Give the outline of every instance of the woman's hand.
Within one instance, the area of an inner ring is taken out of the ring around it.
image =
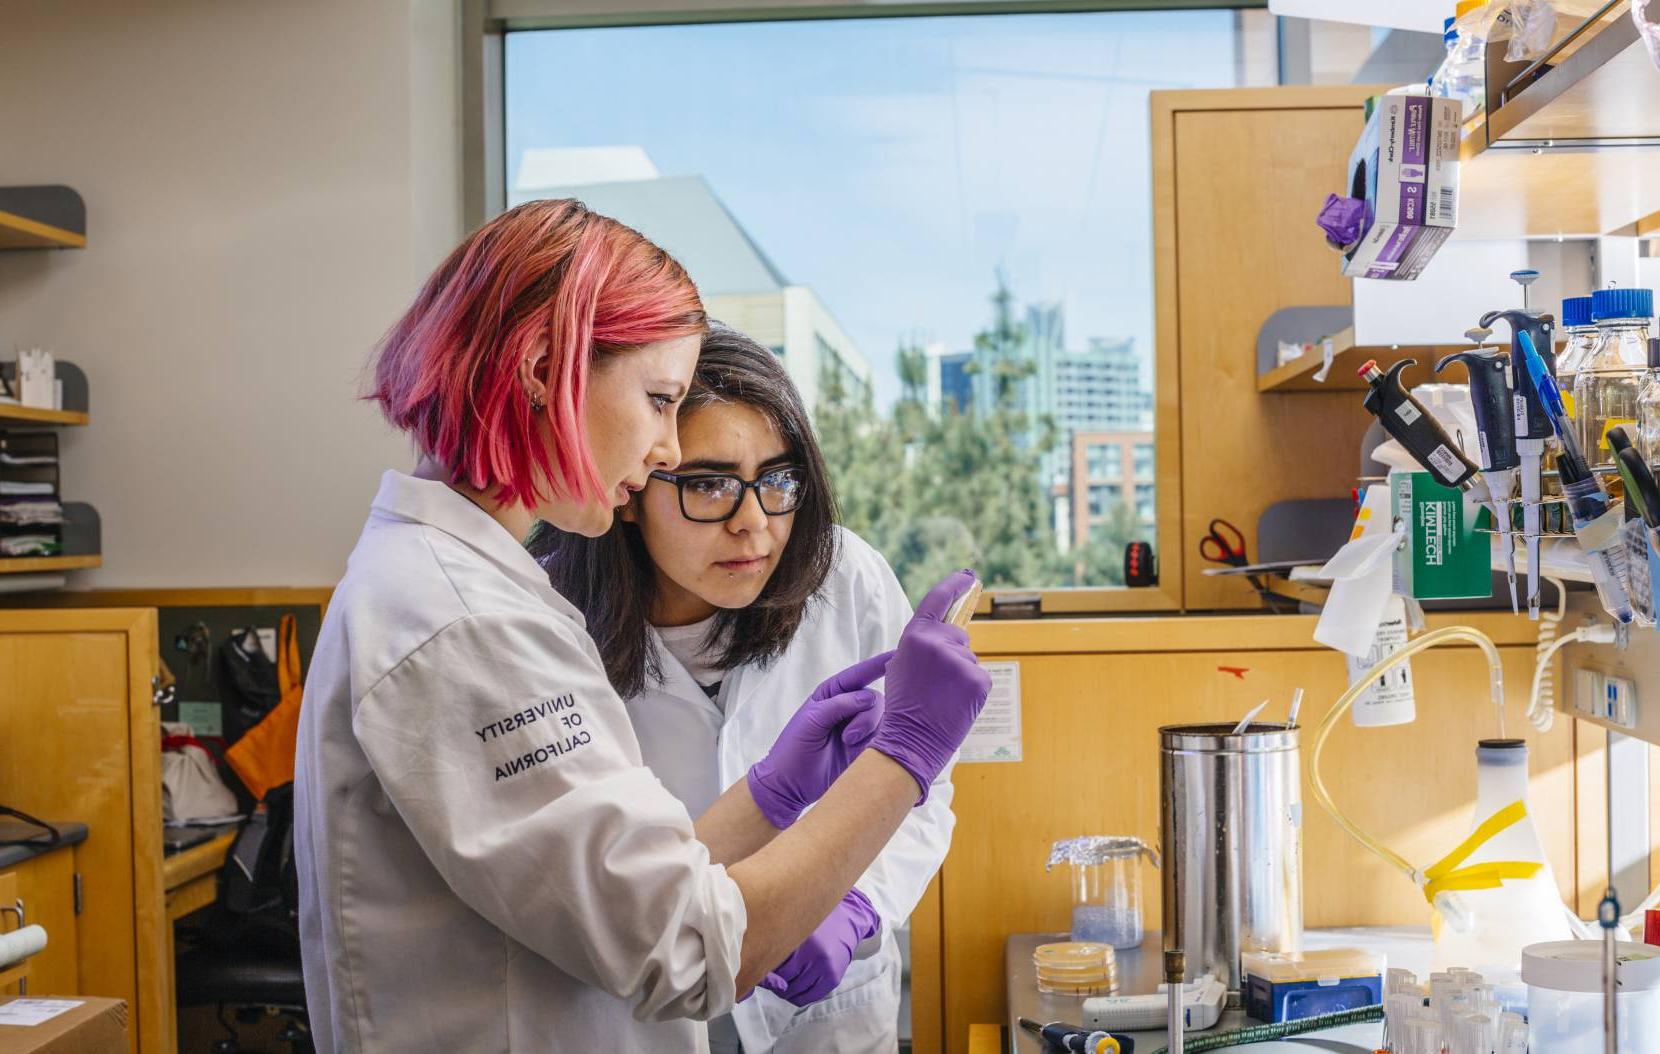
[[[797,1007],[803,1007],[826,998],[840,983],[853,958],[855,949],[863,941],[880,931],[880,919],[866,896],[855,888],[847,894],[831,913],[795,951],[757,986],[773,992]]]
[[[882,676],[893,653],[886,652],[852,665],[822,683],[793,715],[765,757],[750,768],[747,779],[754,802],[769,822],[781,831],[791,825],[807,807],[817,801],[875,736],[883,715],[883,694],[866,686]]]
[[[989,693],[990,679],[969,648],[967,632],[943,620],[953,602],[975,582],[974,572],[965,569],[945,578],[925,596],[904,631],[887,672],[885,714],[871,746],[903,766],[919,784],[921,796],[916,804],[926,801],[931,784],[967,736]]]

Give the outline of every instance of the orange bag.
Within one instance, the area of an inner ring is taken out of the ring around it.
[[[295,618],[285,614],[279,621],[277,667],[280,695],[278,703],[252,728],[226,750],[225,759],[250,793],[258,800],[262,800],[270,789],[294,781],[297,728],[303,692]]]

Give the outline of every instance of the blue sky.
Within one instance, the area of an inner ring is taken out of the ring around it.
[[[791,282],[811,286],[870,360],[882,402],[897,394],[894,348],[905,337],[965,350],[988,316],[996,270],[1003,270],[1019,302],[1064,301],[1069,347],[1082,348],[1089,337],[1129,337],[1150,361],[1152,310],[1147,92],[1154,89],[1229,86],[1235,77],[1233,15],[1224,11],[941,17],[515,32],[506,42],[507,174],[511,182],[526,148],[642,145],[665,175],[702,175]]]

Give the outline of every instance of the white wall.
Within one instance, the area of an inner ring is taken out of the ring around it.
[[[10,0],[0,7],[0,184],[67,183],[88,202],[88,247],[82,251],[0,253],[0,358],[17,346],[49,346],[87,371],[92,391],[92,425],[64,431],[63,494],[95,504],[103,516],[104,568],[71,576],[71,588],[330,585],[339,577],[383,467],[410,465],[407,448],[355,394],[370,349],[461,232],[457,5],[451,0],[291,0],[237,4],[210,0]]]

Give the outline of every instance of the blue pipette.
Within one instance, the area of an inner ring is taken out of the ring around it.
[[[1585,556],[1601,602],[1607,613],[1621,623],[1631,623],[1633,616],[1628,593],[1613,562],[1614,547],[1619,544],[1619,519],[1607,517],[1608,499],[1590,471],[1579,449],[1566,416],[1564,404],[1554,379],[1546,368],[1530,335],[1520,329],[1517,333],[1527,371],[1538,393],[1539,400],[1563,448],[1557,458],[1559,478],[1572,515],[1575,535]]]
[[[1516,334],[1523,353],[1525,366],[1544,410],[1563,448],[1557,459],[1559,474],[1568,482],[1589,477],[1589,466],[1580,451],[1565,409],[1564,402],[1554,378],[1547,369],[1529,333],[1519,329]]]

